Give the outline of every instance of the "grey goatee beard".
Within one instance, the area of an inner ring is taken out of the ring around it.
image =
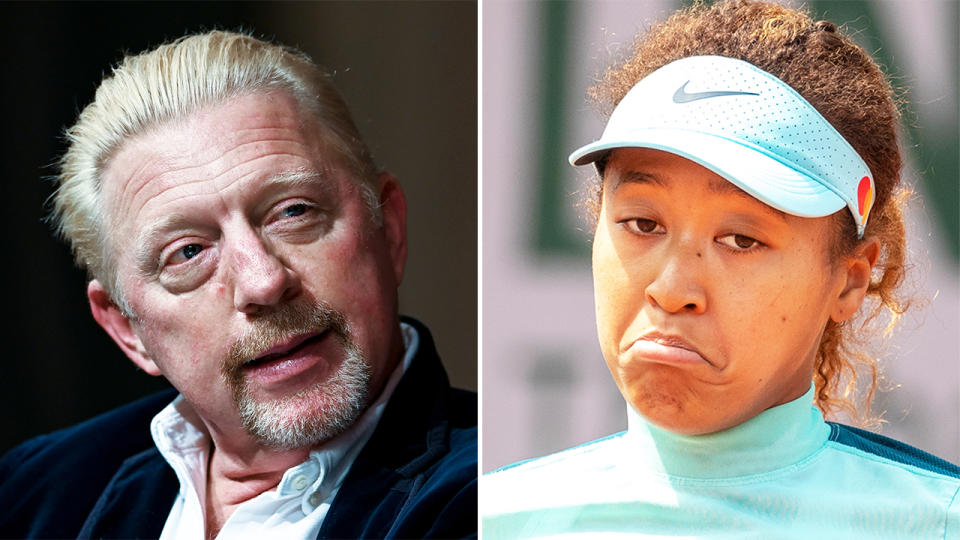
[[[221,364],[221,374],[230,388],[244,428],[256,440],[266,446],[279,449],[294,449],[314,446],[343,432],[353,424],[367,406],[371,371],[360,350],[352,338],[344,317],[341,313],[321,302],[316,305],[298,304],[286,304],[261,318],[250,332],[241,337],[231,348],[228,359]],[[254,399],[242,370],[243,364],[280,342],[294,336],[326,330],[341,343],[345,355],[337,371],[324,380],[290,395],[263,401]]]

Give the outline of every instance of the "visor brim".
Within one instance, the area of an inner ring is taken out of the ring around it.
[[[701,165],[717,174],[767,205],[789,214],[802,217],[823,217],[834,213],[848,206],[840,196],[808,173],[772,157],[750,144],[696,131],[656,128],[635,131],[614,140],[599,140],[579,148],[570,155],[569,160],[572,165],[585,165],[596,161],[615,149],[628,148],[647,148],[665,151],[683,157]]]

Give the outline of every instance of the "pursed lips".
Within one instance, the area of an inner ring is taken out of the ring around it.
[[[674,356],[678,359],[687,361],[694,360],[691,355],[683,352],[692,353],[701,360],[712,366],[715,365],[711,361],[694,346],[685,339],[677,335],[665,334],[658,331],[653,331],[645,334],[640,337],[632,343],[628,350],[633,349],[637,349],[646,350],[651,356],[669,358]],[[672,351],[669,349],[680,349]]]

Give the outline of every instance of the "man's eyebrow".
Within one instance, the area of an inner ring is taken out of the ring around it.
[[[187,217],[181,213],[172,213],[164,216],[141,231],[136,240],[135,257],[136,267],[142,271],[148,271],[158,262],[154,260],[154,246],[161,240],[164,235],[188,222]],[[287,187],[309,185],[325,185],[329,179],[327,175],[315,170],[308,169],[282,172],[265,179],[259,189],[273,189]]]
[[[323,184],[330,181],[329,176],[315,170],[297,170],[293,171],[282,172],[268,178],[264,182],[263,187],[271,187],[275,185],[286,186],[295,186],[304,185]]]
[[[141,231],[136,239],[135,258],[136,268],[142,271],[149,271],[150,268],[158,262],[154,260],[154,247],[161,237],[170,231],[175,229],[187,220],[183,214],[178,213],[174,213],[164,216]]]

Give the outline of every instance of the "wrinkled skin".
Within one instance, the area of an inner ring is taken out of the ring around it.
[[[375,223],[356,181],[324,143],[318,129],[284,92],[245,95],[191,114],[186,119],[161,125],[127,141],[107,162],[103,180],[103,199],[110,227],[109,254],[115,260],[119,286],[133,313],[130,319],[114,305],[100,281],[92,281],[87,291],[95,318],[138,366],[151,375],[164,375],[195,409],[213,438],[208,504],[225,519],[230,507],[274,486],[285,469],[305,459],[310,448],[269,448],[242,426],[230,385],[220,371],[238,340],[252,331],[258,321],[286,305],[323,303],[341,315],[354,345],[370,368],[369,395],[375,396],[399,360],[403,349],[397,314],[397,288],[402,278],[406,252],[406,206],[400,187],[392,177],[382,173],[373,187],[382,211],[382,224]],[[247,390],[253,400],[279,400],[334,377],[346,357],[347,343],[330,335],[305,349],[293,375],[269,378],[247,378]],[[315,391],[298,400],[289,400],[280,419],[322,414],[329,401]],[[298,334],[273,345],[286,350],[284,343],[304,338]]]

